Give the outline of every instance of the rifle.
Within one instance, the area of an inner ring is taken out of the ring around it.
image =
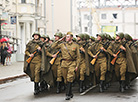
[[[112,61],[111,62],[111,63],[113,66],[115,62],[117,58],[118,57],[114,57]],[[120,50],[115,54],[117,55],[122,51]]]
[[[30,63],[33,58],[34,57],[30,57],[25,61],[28,63]],[[32,53],[35,55],[38,51],[36,50]]]
[[[97,58],[93,58],[91,62],[90,62],[93,66],[95,63]],[[100,48],[96,54],[97,57],[102,51]],[[107,41],[103,46],[103,47],[109,43]]]
[[[117,58],[116,56],[114,59],[113,57],[113,60],[111,62],[112,65],[114,65]],[[116,53],[116,55],[120,55],[118,54],[124,50],[120,49],[118,49],[120,50]],[[128,42],[124,42],[126,43],[122,46],[126,46],[124,45]]]
[[[25,61],[28,63],[30,63],[33,58],[34,57],[30,57]],[[34,56],[35,56],[38,51],[38,49],[33,52]],[[47,42],[44,43],[40,46],[42,49],[43,45]]]
[[[52,58],[50,61],[50,63],[52,66],[56,58]],[[57,55],[62,51],[60,50],[55,54]]]

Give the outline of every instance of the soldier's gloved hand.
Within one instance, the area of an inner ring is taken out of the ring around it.
[[[97,59],[97,56],[95,55],[92,57]]]
[[[40,52],[41,51],[41,47],[40,46],[37,48]]]
[[[103,47],[100,48],[102,53],[104,50],[106,52],[105,48]]]
[[[75,72],[77,72],[78,68],[77,66],[75,69]]]
[[[51,56],[54,58],[56,58],[58,56],[55,54]]]
[[[126,48],[125,47],[121,45],[120,48],[125,51],[126,51]]]
[[[34,54],[31,54],[28,56],[33,57],[34,57]]]
[[[84,52],[85,52],[85,49],[82,47],[79,49]]]
[[[117,55],[115,54],[112,55],[115,57],[117,57]]]

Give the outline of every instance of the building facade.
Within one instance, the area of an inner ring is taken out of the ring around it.
[[[54,33],[57,33],[55,32],[59,31],[63,33],[67,33],[68,31],[77,32],[77,26],[78,28],[77,19],[77,3],[76,5],[77,0],[46,0],[46,29],[47,27],[46,32],[47,34],[51,36],[49,37],[53,37]]]
[[[45,20],[44,13],[44,0],[1,0],[2,2],[2,8],[1,25],[1,34],[3,37],[7,37],[10,38],[10,42],[12,42],[13,46],[12,46],[14,50],[17,50],[17,53],[15,54],[13,54],[12,61],[23,61],[24,59],[24,53],[26,45],[31,38],[34,31],[38,31],[41,33],[39,34],[44,34],[45,25],[44,24]]]
[[[2,37],[6,37],[10,38],[10,41],[14,50],[17,50],[17,53],[12,55],[12,61],[23,61],[24,59],[24,54],[26,45],[31,38],[32,40],[32,36],[33,32],[38,31],[39,31],[41,35],[48,35],[52,38],[57,31],[59,31],[63,33],[67,33],[69,31],[73,31],[71,32],[75,33],[78,31],[77,16],[77,8],[76,1],[78,0],[0,0],[0,4],[1,30],[2,31],[1,33]]]
[[[103,8],[81,8],[81,24],[82,32],[89,33],[91,35],[96,36],[97,33],[104,32],[108,33],[112,36],[114,36],[115,33],[122,32],[130,34],[134,39],[138,39],[138,7],[128,7],[124,8],[118,7],[105,7]],[[92,34],[90,31],[92,28]],[[91,19],[92,16],[92,21]]]

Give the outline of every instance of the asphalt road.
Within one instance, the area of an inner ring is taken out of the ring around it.
[[[6,83],[4,84],[0,84],[0,102],[66,102],[65,97],[65,93],[63,92],[59,94],[56,94],[55,91],[57,90],[52,90],[54,89],[38,94],[40,95],[34,96],[33,93],[33,84],[34,83],[30,82],[29,78],[23,78],[15,81]],[[90,90],[85,94],[84,95],[80,95],[78,92],[78,88],[76,87],[73,88],[73,91],[74,95],[73,99],[72,99],[67,102],[138,102],[138,79],[137,79],[131,83],[131,89],[127,90],[123,93],[120,93],[119,90],[119,84],[117,83],[112,83],[111,87],[103,93],[99,93],[98,87],[96,87]]]

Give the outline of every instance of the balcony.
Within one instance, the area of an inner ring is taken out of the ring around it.
[[[18,6],[18,13],[32,14],[36,13],[35,12],[35,5],[31,3],[22,3],[24,4],[20,3]]]

